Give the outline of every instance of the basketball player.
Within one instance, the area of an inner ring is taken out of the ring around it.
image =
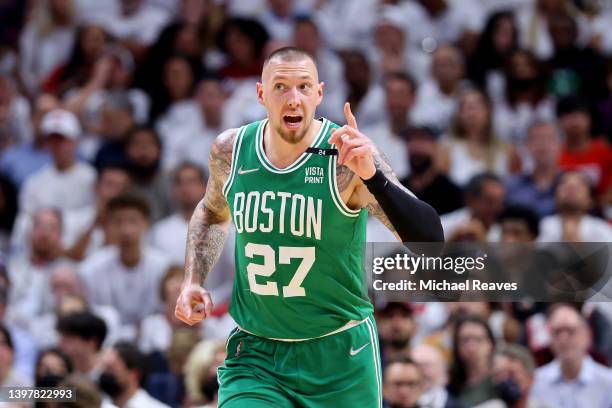
[[[296,48],[283,48],[272,53],[264,64],[261,83],[257,84],[258,99],[268,112],[266,119],[224,132],[217,137],[210,155],[210,177],[206,194],[195,210],[189,226],[186,256],[186,276],[176,307],[176,316],[187,324],[194,325],[211,314],[213,306],[209,293],[202,287],[209,272],[219,257],[231,218],[236,228],[236,273],[230,313],[239,326],[228,336],[226,364],[218,369],[220,407],[382,407],[381,372],[377,334],[363,274],[363,249],[367,212],[373,214],[403,241],[443,241],[442,229],[436,212],[401,186],[392,170],[370,139],[360,132],[349,105],[344,105],[348,125],[341,127],[324,118],[314,119],[315,111],[323,98],[324,83],[319,83],[316,66],[311,56]]]

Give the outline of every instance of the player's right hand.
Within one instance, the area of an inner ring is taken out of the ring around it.
[[[194,325],[211,315],[213,308],[213,303],[210,295],[207,290],[196,284],[189,284],[184,285],[178,298],[175,309],[175,316],[180,320],[189,325]]]

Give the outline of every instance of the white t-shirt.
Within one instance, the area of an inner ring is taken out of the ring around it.
[[[162,303],[160,297],[160,282],[168,267],[169,263],[167,257],[157,250],[149,247],[143,247],[140,262],[134,267],[127,267],[121,262],[118,248],[114,246],[108,246],[97,251],[85,260],[79,268],[87,289],[89,301],[95,305],[107,305],[112,306],[120,313],[123,325],[137,325],[146,317],[162,310]]]
[[[448,240],[453,235],[457,228],[469,222],[472,218],[471,211],[466,207],[459,209],[441,216],[441,223],[443,228],[445,239]],[[493,224],[487,233],[487,242],[498,242],[501,237],[501,227],[497,224]]]
[[[399,179],[401,179],[408,175],[410,171],[409,166],[408,151],[406,146],[406,142],[402,140],[399,136],[393,133],[387,121],[375,126],[363,128],[363,133],[369,137],[388,159],[389,163]]]
[[[411,121],[418,125],[427,125],[439,129],[446,129],[449,125],[458,105],[457,99],[455,95],[449,95],[443,94],[436,82],[432,80],[428,80],[418,88],[416,96],[415,104],[411,112]]]
[[[93,204],[94,196],[94,187],[96,180],[96,173],[93,167],[83,162],[78,162],[66,170],[61,172],[53,165],[45,167],[26,179],[19,196],[19,208],[21,212],[32,213],[42,208],[51,207],[63,210],[74,209]]]
[[[170,408],[169,406],[163,403],[149,395],[145,390],[141,388],[125,403],[124,408]]]
[[[584,215],[579,222],[579,234],[583,242],[612,242],[612,227],[604,220],[588,215]],[[540,225],[540,234],[537,241],[544,242],[559,242],[563,241],[563,233],[562,220],[560,215],[550,215],[541,220]]]
[[[462,140],[455,140],[449,143],[450,149],[450,165],[448,175],[453,182],[460,186],[465,186],[470,180],[474,176],[489,170],[501,177],[505,177],[509,171],[509,156],[503,150],[499,150],[493,159],[493,164],[491,169],[489,169],[485,160],[474,158],[469,151],[466,143]]]

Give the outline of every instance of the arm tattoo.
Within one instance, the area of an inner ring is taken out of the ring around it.
[[[209,169],[210,175],[207,185],[206,194],[197,206],[190,221],[187,242],[185,266],[186,281],[203,285],[210,271],[217,261],[222,251],[227,234],[230,215],[228,206],[222,191],[223,185],[229,176],[233,143],[236,131],[232,129],[219,135],[212,147],[209,160]]]
[[[341,193],[347,189],[351,183],[354,176],[354,173],[347,167],[343,165],[336,165],[336,180],[339,192]]]

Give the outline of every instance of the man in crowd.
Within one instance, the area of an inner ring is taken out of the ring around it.
[[[417,408],[421,407],[418,402],[423,390],[423,375],[418,365],[408,357],[391,360],[386,366],[383,375],[383,397],[385,402],[385,406],[389,408]]]

